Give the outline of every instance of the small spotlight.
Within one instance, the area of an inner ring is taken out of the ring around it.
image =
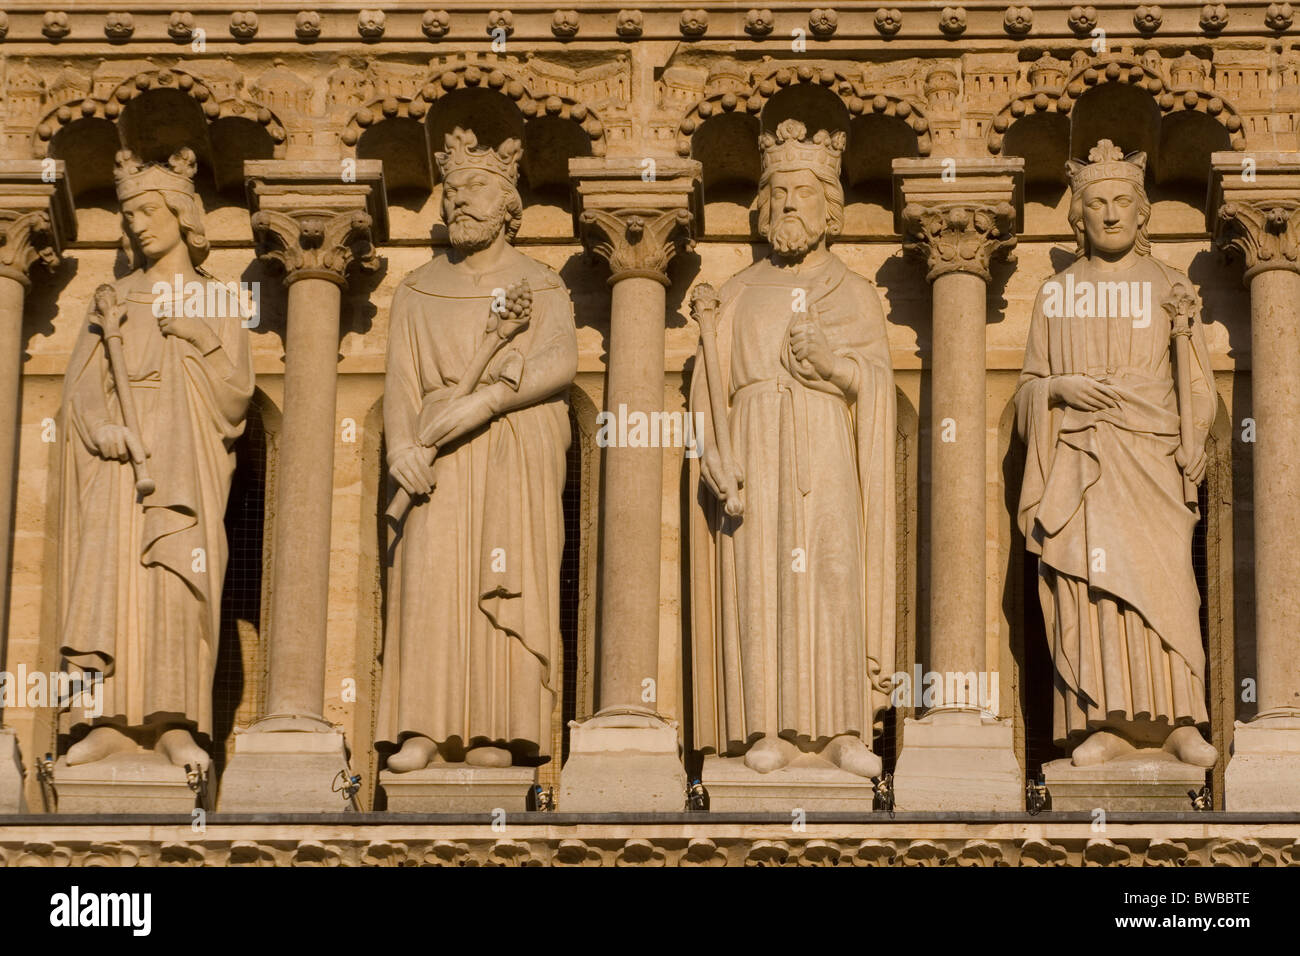
[[[1199,791],[1193,790],[1188,790],[1188,795],[1190,799],[1193,811],[1210,811],[1214,810],[1212,789],[1208,786],[1203,786]]]
[[[1031,782],[1026,785],[1026,807],[1029,815],[1036,815],[1042,811],[1051,809],[1051,795],[1043,777],[1040,776],[1037,782]]]
[[[895,811],[895,799],[892,773],[885,773],[880,776],[871,778],[874,790],[873,811],[888,812],[892,817]]]
[[[686,796],[686,811],[691,812],[705,812],[709,810],[709,793],[698,778],[688,784]]]

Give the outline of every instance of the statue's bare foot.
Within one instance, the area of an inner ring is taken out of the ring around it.
[[[798,749],[790,742],[782,738],[769,736],[762,738],[750,747],[744,757],[745,766],[759,773],[768,773],[788,765],[798,755]]]
[[[835,737],[824,747],[822,754],[839,768],[849,773],[866,778],[871,778],[879,775],[883,767],[882,759],[872,752],[866,743],[856,735],[844,734]]]
[[[117,753],[130,752],[136,750],[137,744],[119,728],[111,725],[102,725],[92,729],[86,736],[68,750],[66,757],[68,766],[76,766],[101,760]]]
[[[207,771],[211,763],[211,758],[198,744],[190,731],[184,728],[173,728],[164,732],[158,739],[155,750],[175,766],[183,768],[187,765],[193,765]]]
[[[435,760],[438,752],[436,744],[430,738],[422,736],[414,736],[407,739],[398,751],[389,756],[385,768],[394,773],[405,773],[424,769]]]
[[[1135,750],[1134,745],[1118,735],[1108,730],[1097,730],[1075,748],[1070,759],[1074,766],[1081,767],[1098,765]]]
[[[511,766],[513,761],[510,751],[503,748],[492,746],[479,746],[467,750],[465,761],[470,766],[499,768]]]
[[[1187,725],[1176,728],[1171,732],[1161,749],[1172,754],[1183,763],[1206,768],[1213,768],[1219,756],[1216,748],[1206,741],[1194,726]]]

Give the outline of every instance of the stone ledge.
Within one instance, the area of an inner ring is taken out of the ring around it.
[[[968,823],[895,819],[841,824],[809,821],[803,831],[792,831],[789,821],[754,823],[715,821],[693,813],[686,822],[549,823],[560,814],[523,814],[507,819],[504,832],[485,822],[417,823],[389,815],[357,814],[367,822],[231,824],[209,822],[205,833],[196,836],[189,822],[64,825],[25,822],[16,825],[0,820],[0,866],[157,865],[216,866],[1088,866],[1300,866],[1300,822],[1224,822],[1218,818],[1242,815],[1203,813],[1194,821],[1110,823],[1101,834],[1086,820],[1027,818]]]

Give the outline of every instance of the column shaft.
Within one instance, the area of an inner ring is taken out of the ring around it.
[[[16,277],[0,272],[0,576],[0,665],[6,660],[3,650],[7,642],[9,601],[11,585],[9,570],[12,552],[17,474],[17,454],[21,420],[21,376],[23,360],[22,324],[26,292],[24,284]]]
[[[932,389],[930,517],[930,668],[940,673],[982,671],[985,663],[986,528],[985,425],[986,414],[985,354],[986,284],[980,276],[963,272],[950,272],[935,278],[932,290]]]
[[[654,704],[642,702],[642,680],[658,676],[662,470],[662,448],[609,446],[605,450],[602,537],[600,684],[598,710],[627,709],[654,712]],[[625,277],[613,286],[606,411],[621,417],[620,410],[650,414],[662,409],[664,381],[662,361],[665,347],[665,290],[661,283],[646,277]]]
[[[1295,653],[1296,635],[1300,634],[1300,601],[1296,596],[1300,583],[1300,548],[1295,547],[1294,534],[1300,523],[1300,336],[1300,274],[1285,268],[1259,272],[1251,280],[1251,381],[1257,440],[1253,449],[1256,651],[1259,713],[1300,706],[1300,655]]]
[[[339,313],[341,294],[338,284],[323,278],[306,277],[289,284],[285,356],[283,424],[280,442],[275,521],[274,582],[271,629],[273,635],[267,702],[267,715],[295,715],[322,718],[329,580]]]

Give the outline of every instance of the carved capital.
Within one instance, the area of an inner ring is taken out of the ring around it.
[[[1009,202],[986,205],[958,202],[908,203],[902,211],[902,243],[905,251],[923,256],[928,264],[927,281],[932,281],[950,272],[963,272],[979,276],[987,282],[991,278],[990,265],[994,257],[1011,249],[1016,244],[1016,212]]]
[[[1240,254],[1245,264],[1244,280],[1248,285],[1253,275],[1277,268],[1300,273],[1300,158],[1288,153],[1255,153],[1245,157],[1235,152],[1221,152],[1212,155],[1209,200],[1206,211],[1207,226],[1219,248]]]
[[[381,164],[374,160],[349,161],[345,168],[330,162],[286,162],[273,161],[248,161],[245,165],[252,227],[259,257],[283,266],[288,284],[303,278],[324,278],[342,286],[353,263],[364,269],[375,269],[379,263],[375,245],[387,237],[386,206]]]
[[[30,268],[38,262],[51,269],[57,266],[64,242],[75,235],[75,220],[63,162],[32,160],[0,160],[0,275],[13,279],[28,287]]]
[[[309,209],[289,213],[264,209],[252,214],[251,221],[259,257],[279,263],[285,271],[287,283],[310,277],[325,278],[343,286],[348,268],[355,262],[363,269],[372,270],[378,266],[378,255],[372,243],[372,216],[363,210],[331,210]]]
[[[951,272],[965,272],[989,281],[992,259],[1014,247],[1023,199],[1023,160],[1018,158],[1002,159],[900,159],[893,162],[895,223],[905,251],[926,257],[929,281]]]
[[[1286,269],[1300,273],[1300,203],[1294,201],[1265,200],[1253,202],[1228,202],[1220,205],[1213,237],[1220,248],[1237,252],[1243,257],[1246,266],[1244,279],[1248,282],[1255,274],[1272,269]]]
[[[35,262],[39,261],[52,270],[58,263],[59,257],[55,244],[53,229],[48,213],[40,210],[19,214],[9,210],[0,209],[0,275],[18,280],[29,286],[28,271]]]
[[[570,174],[573,181],[576,230],[588,251],[605,259],[611,267],[611,284],[631,276],[647,277],[668,285],[667,267],[675,255],[683,248],[689,248],[702,223],[701,167],[697,161],[664,158],[643,160],[591,158],[578,158],[570,161]]]
[[[668,286],[667,267],[679,248],[690,248],[694,245],[691,236],[692,213],[688,209],[678,208],[647,216],[644,210],[621,210],[585,209],[579,216],[582,242],[589,251],[605,259],[611,267],[611,285],[626,277],[638,276],[652,278]]]

